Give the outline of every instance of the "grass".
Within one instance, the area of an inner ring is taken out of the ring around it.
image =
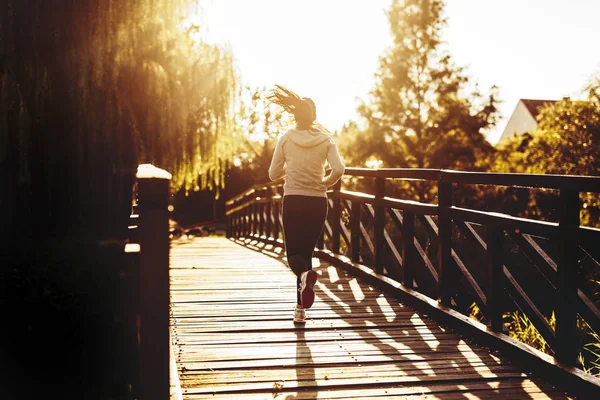
[[[583,351],[579,355],[579,361],[582,367],[585,372],[600,378],[600,336],[594,332],[589,333],[591,337],[591,341],[587,343],[583,346]]]
[[[508,335],[515,339],[547,354],[553,355],[552,350],[547,346],[547,342],[527,316],[518,310],[504,314],[503,317],[505,326],[508,330]],[[582,344],[578,357],[579,367],[585,372],[596,377],[600,378],[600,335],[591,330],[584,320],[578,317],[577,324],[578,341]],[[475,302],[469,308],[469,317],[482,323],[486,323],[485,317]],[[548,321],[552,329],[556,329],[556,319],[553,311]]]
[[[504,318],[508,325],[509,336],[516,339],[537,349],[548,354],[552,354],[551,350],[547,347],[547,343],[546,341],[526,315],[518,311],[504,314]],[[556,321],[554,312],[552,312],[551,316],[548,320],[549,325],[554,330],[556,326]]]

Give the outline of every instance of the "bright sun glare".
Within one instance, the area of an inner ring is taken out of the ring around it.
[[[206,40],[213,43],[230,44],[240,67],[240,74],[244,82],[256,87],[271,87],[275,84],[282,84],[296,91],[301,95],[313,98],[317,104],[319,122],[332,131],[341,127],[343,123],[353,118],[358,104],[356,97],[365,98],[373,83],[373,75],[378,65],[378,58],[389,42],[388,29],[384,11],[390,0],[370,0],[350,3],[346,0],[309,0],[294,2],[273,0],[237,1],[200,0],[200,4],[205,30],[203,34]]]
[[[203,27],[203,39],[211,42],[231,45],[243,82],[254,87],[271,87],[276,83],[285,85],[301,95],[313,98],[317,104],[319,121],[331,131],[337,130],[346,122],[356,118],[357,98],[365,100],[373,86],[379,58],[391,42],[385,11],[392,0],[307,0],[301,1],[261,0],[199,0],[189,20]],[[490,141],[495,142],[519,98],[559,99],[565,96],[573,96],[600,65],[600,57],[593,50],[593,38],[600,36],[600,26],[595,19],[600,11],[600,2],[589,0],[574,0],[567,5],[559,0],[507,0],[503,2],[474,0],[446,1],[447,28],[443,32],[442,38],[456,63],[467,67],[467,74],[480,84],[481,90],[486,91],[494,84],[500,87],[500,111],[504,118],[490,135]]]

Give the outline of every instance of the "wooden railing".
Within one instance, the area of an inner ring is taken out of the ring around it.
[[[170,395],[170,386],[169,364],[170,360],[169,303],[169,246],[168,206],[170,173],[147,164],[139,167],[135,189],[135,195],[129,225],[129,241],[124,247],[128,262],[121,272],[119,293],[121,309],[120,318],[123,328],[125,360],[127,364],[124,368],[131,398],[150,399],[168,399]]]
[[[354,263],[372,268],[375,273],[398,282],[406,289],[413,289],[439,302],[441,306],[463,311],[474,302],[479,307],[490,330],[500,333],[506,329],[503,318],[505,312],[517,309],[525,314],[544,338],[557,360],[563,365],[575,366],[579,349],[576,340],[577,315],[594,331],[600,335],[600,312],[585,291],[578,265],[583,259],[595,261],[590,253],[600,242],[600,230],[580,226],[580,192],[600,193],[600,177],[485,173],[422,169],[374,169],[346,168],[345,178],[373,180],[365,186],[374,188],[371,193],[343,190],[341,181],[328,193],[329,209],[323,237],[319,242],[320,254],[333,263]],[[461,207],[453,205],[453,191],[462,185],[503,186],[525,188],[551,189],[558,193],[558,222],[548,222]],[[226,203],[228,237],[258,239],[271,244],[283,246],[281,211],[283,182],[255,185]],[[387,196],[386,189],[395,180],[428,182],[437,192],[437,205]],[[555,313],[555,329],[549,321],[551,312]]]

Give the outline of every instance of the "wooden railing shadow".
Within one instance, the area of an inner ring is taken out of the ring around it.
[[[329,195],[329,214],[317,255],[333,264],[347,269],[367,282],[395,294],[406,304],[431,315],[437,320],[486,344],[491,345],[535,368],[546,368],[549,376],[572,378],[572,384],[599,390],[600,381],[575,368],[578,350],[575,340],[577,318],[583,320],[594,332],[600,332],[600,312],[584,289],[577,267],[584,257],[591,259],[590,250],[600,237],[600,230],[579,226],[580,192],[600,193],[600,177],[478,173],[437,170],[385,169],[376,170],[349,168],[345,174],[353,179],[374,179],[374,194],[342,190],[340,182]],[[559,222],[545,222],[454,206],[457,201],[453,193],[458,185],[477,185],[540,188],[558,191]],[[281,182],[255,186],[227,202],[228,237],[256,238],[266,243],[282,245],[281,203],[282,187]],[[556,358],[544,355],[507,337],[502,314],[516,308],[530,319],[545,340]],[[437,189],[438,204],[430,204],[385,196],[387,181],[419,181]],[[476,303],[485,318],[487,326],[469,322],[458,312]],[[528,263],[516,265],[504,247],[517,247]],[[556,329],[549,324],[549,310],[556,313]],[[550,251],[543,244],[544,240],[551,243]]]
[[[439,327],[437,323],[406,308],[399,314],[392,310],[399,300],[388,294],[382,293],[376,301],[368,295],[373,288],[348,274],[331,276],[331,269],[314,266],[320,277],[316,287],[317,299],[309,314],[309,319],[340,321],[347,323],[346,327],[335,326],[344,344],[342,348],[350,354],[354,351],[363,352],[354,364],[342,363],[347,375],[352,375],[351,369],[382,366],[375,378],[377,383],[363,383],[355,386],[360,388],[394,386],[401,384],[414,393],[435,394],[447,392],[453,394],[454,398],[469,398],[487,390],[492,390],[521,399],[530,398],[545,383],[540,378],[528,376],[520,366],[502,366],[502,357],[486,349],[477,347],[469,340],[456,335],[448,329]],[[301,371],[304,384],[301,390],[318,391],[314,368],[307,364],[306,351],[310,352],[310,345],[304,344],[300,352],[301,366],[296,368]],[[255,239],[246,239],[237,241],[237,243],[274,258],[287,265],[283,252],[277,253],[269,249],[267,245]],[[557,399],[567,399],[567,394],[548,393],[546,398]],[[301,327],[295,334],[300,338],[305,338]],[[515,384],[523,379],[532,380],[525,385]],[[327,308],[334,312],[335,316],[325,316]],[[370,354],[364,352],[369,345],[372,349]],[[387,319],[385,324],[380,323],[383,318]],[[294,278],[290,270],[290,280]],[[292,395],[285,398],[297,398]]]
[[[396,328],[380,327],[378,331],[392,339],[385,340],[372,333],[370,329],[360,330],[360,328],[367,328],[370,324],[377,324],[378,320],[356,318],[355,315],[368,314],[370,310],[373,316],[383,315],[384,311],[378,303],[365,305],[356,299],[346,303],[350,310],[337,306],[338,316],[359,330],[362,339],[374,345],[381,354],[396,362],[402,361],[402,366],[399,371],[409,376],[413,373],[419,373],[426,370],[423,382],[414,385],[433,388],[444,385],[444,391],[461,391],[474,394],[481,390],[490,389],[503,390],[505,386],[515,398],[528,398],[529,394],[525,388],[511,384],[512,380],[523,376],[521,369],[498,367],[502,361],[485,349],[477,348],[469,341],[454,335],[446,335],[445,332],[452,333],[449,329],[439,332],[435,323],[415,313],[407,320],[403,315],[397,315],[388,323],[397,325],[398,329],[429,331],[429,333],[419,333],[416,337],[398,338]],[[336,284],[324,284],[329,289],[328,294],[340,289]],[[386,303],[392,304],[399,301],[390,295],[384,295]],[[370,289],[367,284],[359,283],[363,293]],[[489,382],[481,378],[490,379],[490,373],[497,375]],[[399,348],[412,352],[407,354],[400,353]],[[549,395],[553,398],[566,398],[566,396]],[[454,376],[450,383],[447,379],[448,375]],[[352,290],[347,286],[341,290]],[[463,393],[465,399],[470,397]]]

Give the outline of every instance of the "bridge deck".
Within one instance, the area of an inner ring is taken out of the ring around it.
[[[568,398],[563,391],[484,348],[472,344],[377,290],[356,280],[343,271],[313,259],[319,279],[315,304],[307,313],[309,320],[305,326],[294,325],[291,318],[295,300],[295,277],[285,264],[283,255],[253,242],[244,247],[223,237],[173,241],[171,252],[172,335],[173,350],[184,399],[217,398],[256,399],[378,398],[405,396],[412,398],[474,399],[501,398]]]

